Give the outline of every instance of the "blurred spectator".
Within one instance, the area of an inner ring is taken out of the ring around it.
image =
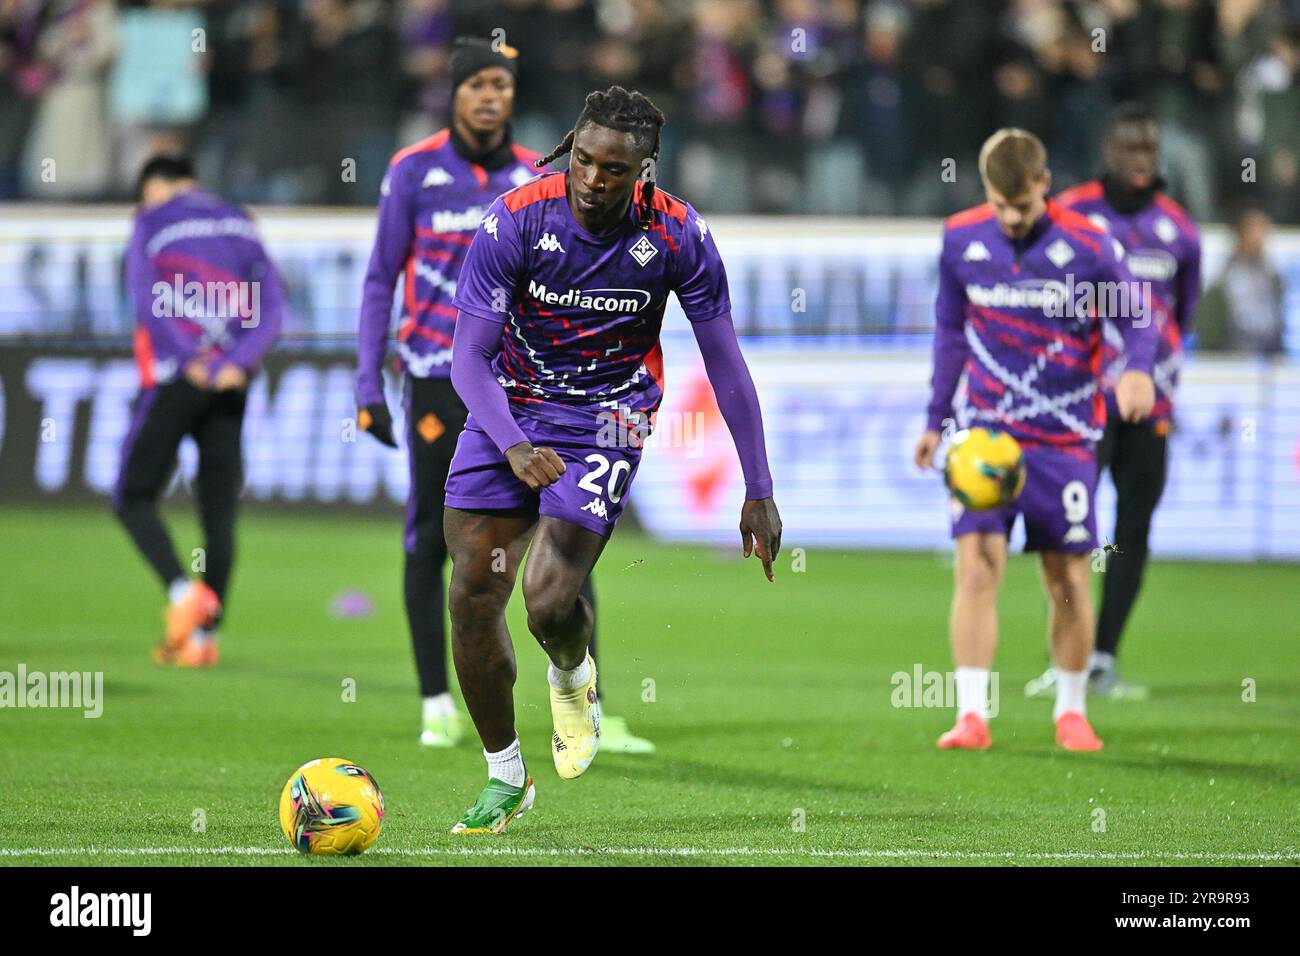
[[[44,5],[40,0],[0,0],[0,200],[15,198],[20,195],[20,170],[24,145],[35,114],[39,95],[52,78],[50,68],[37,59],[36,50]]]
[[[1283,354],[1284,348],[1283,279],[1267,258],[1267,249],[1272,223],[1266,212],[1256,208],[1247,208],[1239,215],[1235,224],[1235,247],[1218,280],[1207,292],[1198,311],[1196,323],[1198,348],[1207,351],[1245,352],[1263,356]]]
[[[119,17],[117,50],[109,81],[109,106],[115,129],[116,150],[113,192],[117,198],[130,199],[139,169],[150,156],[184,151],[189,129],[202,118],[208,107],[207,85],[203,72],[203,51],[206,47],[205,22],[196,0],[171,0],[144,8],[124,9]]]
[[[1261,199],[1279,221],[1300,222],[1300,0],[220,0],[0,0],[0,197],[115,198],[109,167],[134,168],[134,155],[166,141],[191,147],[213,184],[239,201],[371,204],[390,151],[445,124],[449,43],[461,32],[512,45],[521,52],[515,139],[546,152],[565,134],[589,90],[615,83],[642,89],[667,113],[660,178],[715,212],[938,215],[980,201],[974,158],[981,142],[996,125],[1027,126],[1047,141],[1058,188],[1094,175],[1099,120],[1119,101],[1147,102],[1161,119],[1168,190],[1202,220],[1243,199]],[[162,37],[165,23],[179,38],[181,17],[199,18],[204,41],[193,55]],[[42,179],[43,158],[56,159],[57,181]],[[205,76],[206,98],[194,96],[195,80]],[[107,76],[115,95],[103,104]]]
[[[24,195],[46,200],[100,199],[111,190],[113,146],[106,101],[107,76],[115,51],[117,11],[111,0],[54,0],[41,10],[32,66],[41,74],[39,102],[22,161],[20,181]]]
[[[402,0],[400,7],[399,33],[401,46],[401,68],[406,87],[402,96],[403,117],[399,131],[399,143],[410,143],[425,138],[449,122],[450,103],[452,92],[449,79],[451,47],[455,32],[452,15],[447,0]]]

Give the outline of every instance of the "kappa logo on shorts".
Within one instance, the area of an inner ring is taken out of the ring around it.
[[[608,512],[604,501],[600,497],[596,497],[591,502],[584,506],[580,510],[589,512],[607,521],[608,519]]]
[[[1083,525],[1075,524],[1070,527],[1063,539],[1063,543],[1067,544],[1078,543],[1085,543],[1091,541],[1091,536],[1089,532]]]

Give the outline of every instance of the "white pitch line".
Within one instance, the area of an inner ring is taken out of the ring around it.
[[[891,859],[991,861],[1003,860],[1136,862],[1172,860],[1194,862],[1267,862],[1300,861],[1300,853],[1294,850],[1232,853],[1198,852],[1118,851],[931,851],[916,849],[866,849],[654,847],[554,848],[474,847],[409,849],[378,847],[367,855],[413,858],[474,857],[527,858],[589,858],[627,856],[673,857],[792,857],[812,859]],[[290,848],[248,847],[176,847],[109,848],[91,847],[0,848],[0,858],[75,856],[109,857],[192,856],[295,856],[298,852]]]

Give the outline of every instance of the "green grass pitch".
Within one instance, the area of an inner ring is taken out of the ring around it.
[[[1090,712],[1107,748],[1100,754],[1066,754],[1053,748],[1049,703],[1023,699],[1022,685],[1045,664],[1043,604],[1033,559],[1013,557],[1001,602],[1000,711],[988,753],[940,753],[933,741],[953,720],[949,708],[895,708],[893,674],[949,669],[946,627],[950,572],[939,555],[807,551],[802,574],[782,554],[775,587],[764,582],[758,564],[714,549],[660,545],[631,533],[615,536],[596,573],[606,706],[660,746],[652,758],[602,753],[584,778],[562,782],[551,768],[544,657],[523,626],[518,592],[510,616],[520,663],[516,706],[525,757],[537,783],[537,805],[503,837],[455,838],[446,833],[484,781],[484,764],[476,744],[449,753],[416,746],[418,703],[400,596],[400,519],[301,517],[250,511],[244,515],[222,665],[212,673],[160,670],[148,658],[160,626],[160,590],[106,510],[0,508],[0,671],[104,671],[104,713],[97,721],[72,710],[0,708],[0,864],[383,864],[972,864],[1009,863],[1300,864],[1300,650],[1297,646],[1295,566],[1155,563],[1127,639],[1125,670],[1153,688],[1147,704],[1094,702]],[[361,859],[307,859],[289,848],[279,831],[275,807],[285,779],[307,758],[347,756],[371,770],[383,788],[389,813],[378,845]],[[328,609],[333,595],[353,587],[372,595],[378,609],[370,619],[335,620]],[[181,552],[199,543],[189,513],[172,511]],[[356,702],[342,700],[346,678],[356,680]],[[1255,681],[1255,701],[1242,700],[1245,680]],[[799,546],[797,530],[787,528],[786,551]]]

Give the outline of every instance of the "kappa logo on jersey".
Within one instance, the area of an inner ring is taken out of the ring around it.
[[[443,167],[434,167],[427,171],[422,183],[422,187],[442,186],[453,182],[453,177]]]
[[[642,234],[636,243],[628,250],[630,255],[637,261],[640,266],[644,267],[658,252],[657,248],[651,243],[646,235]]]
[[[1078,524],[1073,524],[1064,536],[1063,540],[1063,544],[1084,543],[1091,541],[1091,536],[1087,529],[1082,525]]]
[[[432,230],[439,233],[472,231],[476,229],[482,220],[485,209],[481,206],[474,206],[461,211],[435,211],[432,216]]]
[[[1157,237],[1166,244],[1171,244],[1178,238],[1178,230],[1174,223],[1167,216],[1161,216],[1154,222],[1153,229]]]
[[[565,251],[557,237],[553,234],[545,231],[533,249],[538,250],[564,253]]]
[[[1063,239],[1059,238],[1046,248],[1045,253],[1047,257],[1058,269],[1063,267],[1075,257],[1074,249]]]
[[[494,240],[498,240],[497,229],[498,231],[498,219],[495,213],[482,218],[482,227]]]
[[[966,248],[963,254],[963,260],[968,262],[979,261],[987,261],[991,259],[991,254],[985,245],[980,240],[973,240]]]
[[[607,508],[602,498],[596,497],[589,503],[581,508],[580,510],[589,512],[607,521],[608,517]]]
[[[706,223],[702,218],[697,216],[696,220],[696,224],[699,229],[701,241],[707,236],[708,231],[708,227]]]

